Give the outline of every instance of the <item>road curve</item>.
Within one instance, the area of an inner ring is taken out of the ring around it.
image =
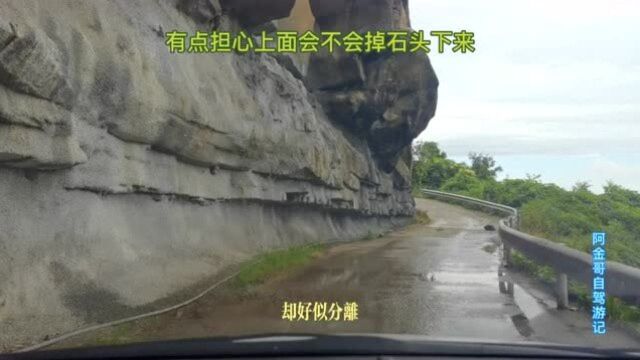
[[[415,225],[377,239],[335,245],[308,265],[296,271],[272,280],[247,293],[214,293],[179,311],[133,324],[120,331],[116,340],[112,329],[70,340],[62,346],[76,346],[108,341],[136,341],[284,332],[325,333],[387,333],[428,335],[440,338],[460,338],[505,341],[537,341],[594,346],[640,346],[638,340],[617,329],[609,329],[607,336],[593,336],[588,314],[572,311],[557,311],[548,293],[527,281],[515,284],[513,294],[500,290],[499,281],[510,280],[509,276],[499,276],[500,262],[497,232],[484,229],[485,225],[496,226],[499,218],[436,201],[417,199],[417,207],[428,212],[432,220],[429,225]],[[356,302],[359,307],[359,320],[347,322],[286,321],[281,319],[283,301]]]

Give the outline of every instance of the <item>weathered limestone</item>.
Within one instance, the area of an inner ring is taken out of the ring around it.
[[[296,0],[272,0],[268,1],[256,0],[220,0],[222,7],[239,20],[240,24],[248,28],[264,23],[270,20],[287,17],[290,13],[294,5]]]
[[[436,107],[438,81],[426,55],[418,53],[411,54],[396,54],[388,58],[380,58],[366,63],[367,82],[365,88],[370,95],[371,105],[376,116],[369,131],[369,138],[376,154],[384,159],[396,159],[400,152],[408,146],[414,138],[425,129],[430,119],[434,116]]]
[[[435,113],[436,106],[438,81],[426,55],[419,53],[404,54],[376,53],[359,56],[337,52],[332,54],[324,53],[315,54],[311,57],[306,81],[310,89],[319,92],[318,96],[333,120],[353,131],[354,135],[366,139],[383,169],[390,171],[396,167],[400,154],[426,126]],[[356,31],[363,34],[368,31],[410,30],[407,0],[310,0],[311,9],[321,30],[345,32]]]
[[[435,109],[437,81],[426,56],[414,55],[367,57],[320,54],[314,56],[210,54],[169,54],[164,43],[164,32],[176,29],[190,32],[220,28],[254,30],[291,14],[294,0],[80,1],[0,0],[0,293],[0,329],[0,345],[17,342],[25,344],[82,326],[153,308],[154,302],[172,295],[264,250],[331,239],[353,239],[407,222],[415,211],[410,189],[410,159],[405,152],[412,139],[425,128]],[[304,20],[289,19],[281,23],[307,29],[311,6],[320,27],[382,25],[398,28],[408,25],[405,1],[364,1],[346,0],[311,3],[297,8]]]
[[[71,112],[49,101],[37,98],[21,93],[10,90],[5,87],[0,86],[0,123],[6,123],[42,129],[48,126],[68,123],[72,116]]]
[[[218,0],[178,0],[176,4],[176,8],[183,13],[191,18],[197,23],[208,23],[213,21],[217,17],[221,16],[222,12],[222,9]]]
[[[365,80],[365,75],[362,62],[360,58],[355,56],[349,56],[340,52],[336,52],[331,54],[325,53],[312,54],[309,61],[309,66],[310,70],[305,80],[308,87],[312,90],[323,90],[362,86]]]
[[[87,160],[86,154],[80,148],[76,140],[66,134],[59,135],[55,134],[50,134],[41,130],[10,125],[4,125],[0,124],[0,166],[6,166],[20,168],[31,168],[43,170],[71,167]]]
[[[343,32],[356,31],[358,32],[396,30],[401,29],[408,30],[410,27],[410,23],[408,11],[408,0],[310,0],[311,9],[316,19],[317,23],[321,29],[341,31]]]
[[[71,90],[67,81],[60,54],[50,39],[44,34],[38,31],[33,31],[23,35],[18,35],[6,44],[0,51],[0,83],[16,90],[42,98],[67,107],[71,106],[72,97]]]
[[[10,23],[9,23],[3,19],[0,19],[0,49],[2,49],[7,46],[7,44],[11,41],[16,38],[15,30]]]

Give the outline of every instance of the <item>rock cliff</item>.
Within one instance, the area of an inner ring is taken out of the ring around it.
[[[407,0],[290,0],[60,1],[0,0],[0,313],[0,344],[28,343],[84,325],[136,313],[189,286],[195,286],[231,264],[268,249],[314,241],[354,238],[404,222],[415,212],[410,190],[410,145],[435,113],[438,82],[425,54],[363,56],[321,53],[308,56],[257,54],[169,54],[164,41],[164,32],[175,29],[187,31],[221,29],[250,31],[304,22],[290,16],[295,5],[309,7],[316,29],[346,31],[409,29]]]

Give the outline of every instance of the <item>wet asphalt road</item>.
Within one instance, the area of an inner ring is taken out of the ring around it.
[[[606,336],[592,336],[589,314],[572,311],[557,311],[551,295],[525,279],[514,285],[513,294],[501,292],[499,282],[518,277],[499,276],[500,260],[497,232],[484,230],[486,224],[496,225],[499,218],[430,200],[417,200],[417,208],[428,211],[432,221],[429,225],[415,225],[381,238],[333,246],[326,253],[299,270],[272,280],[245,294],[217,292],[181,310],[129,326],[120,342],[267,333],[377,333],[418,334],[444,338],[505,341],[537,341],[594,346],[640,346],[640,341],[612,327]],[[286,321],[281,318],[284,302],[357,302],[359,319],[351,322]],[[111,336],[104,332],[69,341],[65,346],[93,343],[92,337]]]

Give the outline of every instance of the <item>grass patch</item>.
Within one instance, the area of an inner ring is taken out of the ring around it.
[[[69,349],[89,347],[100,346],[109,346],[129,344],[138,340],[139,330],[137,326],[137,322],[130,322],[117,325],[83,334],[61,342],[53,344],[44,348],[44,350],[50,350]]]
[[[107,345],[113,345],[124,344],[131,341],[131,338],[133,334],[133,323],[126,323],[117,325],[112,328],[105,334],[101,336],[96,338],[94,343],[92,345],[96,346]]]
[[[427,212],[425,211],[420,210],[416,209],[415,217],[416,223],[424,225],[429,224],[431,221],[430,217],[429,217]]]
[[[363,236],[361,240],[372,240],[377,238],[381,235],[379,234],[377,234],[371,231],[368,231],[366,235]]]
[[[555,271],[549,266],[543,266],[536,263],[515,250],[511,250],[511,259],[513,268],[520,270],[532,276],[536,279],[546,284],[554,284],[556,277]]]
[[[318,244],[298,246],[282,250],[278,250],[269,252],[259,255],[254,259],[248,262],[242,266],[238,274],[232,281],[231,285],[236,288],[244,288],[261,284],[271,277],[296,268],[306,263],[310,260],[318,256],[326,247],[326,245]]]

